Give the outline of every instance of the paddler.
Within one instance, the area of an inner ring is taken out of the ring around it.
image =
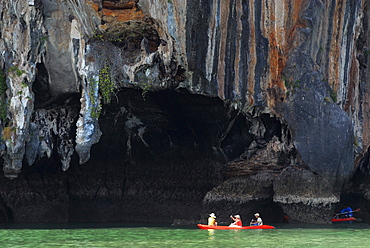
[[[217,216],[213,213],[212,212],[209,216],[208,221],[208,225],[211,226],[217,226],[216,217]]]
[[[263,223],[262,219],[259,214],[260,213],[256,213],[253,215],[257,218],[256,219],[252,219],[250,223],[250,225],[263,225]]]
[[[353,212],[354,212],[351,207],[350,207],[346,205],[345,208],[340,211],[341,214],[344,214],[345,219],[346,218],[353,217]]]
[[[242,227],[242,223],[240,215],[231,216],[233,215],[231,215],[230,217],[234,222],[229,225],[229,227]]]

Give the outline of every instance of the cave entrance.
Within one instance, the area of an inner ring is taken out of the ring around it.
[[[75,210],[69,214],[72,221],[91,221],[91,216],[99,216],[100,220],[121,220],[130,221],[173,222],[174,220],[197,221],[205,217],[203,201],[206,194],[224,181],[227,170],[226,164],[241,155],[254,138],[250,133],[250,123],[237,111],[226,104],[221,99],[170,90],[148,92],[143,97],[143,92],[135,89],[123,89],[116,94],[109,106],[103,108],[99,123],[103,134],[99,142],[92,147],[90,159],[83,168],[72,167],[68,172],[72,178],[84,178],[87,182],[79,180],[78,187],[72,185],[77,184],[73,179],[70,180],[70,209]],[[282,218],[283,213],[271,200],[268,207]],[[94,193],[91,197],[81,199],[82,191],[87,188]],[[104,209],[109,209],[109,217]]]

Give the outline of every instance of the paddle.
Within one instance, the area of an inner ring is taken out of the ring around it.
[[[352,211],[350,211],[341,213],[337,213],[337,215],[342,214],[346,214],[360,211],[360,208],[357,209]]]

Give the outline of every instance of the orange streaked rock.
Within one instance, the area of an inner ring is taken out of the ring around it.
[[[138,1],[139,0],[103,0],[102,4],[103,8],[108,9],[131,9],[135,8]]]
[[[101,17],[106,23],[119,22],[136,21],[140,21],[144,19],[143,11],[136,7],[137,1],[135,0],[126,0],[112,1],[114,0],[107,1],[103,1],[102,5],[98,2],[94,0],[90,0],[86,2],[101,16]]]
[[[99,10],[99,5],[95,3],[91,2],[90,5],[97,13]]]
[[[270,27],[268,38],[269,38],[270,58],[271,87],[276,86],[280,88],[286,88],[282,79],[282,71],[286,65],[287,55],[290,49],[296,45],[291,43],[294,39],[293,37],[297,27],[302,27],[300,19],[300,13],[302,10],[302,0],[298,0],[294,1],[286,1],[281,5],[277,6],[273,6],[270,10]]]
[[[249,38],[249,43],[252,44],[248,47],[250,56],[249,58],[248,77],[247,91],[246,96],[247,100],[251,107],[254,103],[254,98],[255,76],[255,69],[257,61],[256,43],[252,41],[256,41],[256,32],[254,24],[255,18],[254,11],[251,11],[250,19],[249,24],[250,35]],[[249,9],[253,9],[254,4],[251,0],[249,3]]]
[[[101,17],[105,17],[106,21],[109,20],[108,22],[116,21],[121,22],[134,21],[138,21],[143,20],[144,16],[143,12],[140,10],[136,8],[132,8],[134,9],[122,9],[118,10],[102,9],[99,13],[103,16]]]
[[[218,72],[217,76],[218,82],[218,95],[221,99],[225,99],[225,62],[226,56],[227,42],[226,37],[227,39],[227,31],[229,31],[225,28],[221,28],[221,40],[219,48],[219,60],[220,62],[218,66]],[[227,23],[229,19],[229,15],[230,13],[229,8],[230,4],[230,0],[224,0],[226,1],[221,1],[220,4],[221,18],[220,23],[222,27],[227,27]]]

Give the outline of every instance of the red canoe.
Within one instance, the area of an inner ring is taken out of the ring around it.
[[[348,217],[350,218],[334,218],[330,221],[335,222],[350,221],[354,221],[357,219],[353,217]]]
[[[238,227],[220,226],[211,226],[207,225],[200,224],[196,225],[201,229],[207,229],[205,230],[212,229],[223,230],[240,229],[275,229],[275,227],[267,225],[262,225],[248,226]]]

